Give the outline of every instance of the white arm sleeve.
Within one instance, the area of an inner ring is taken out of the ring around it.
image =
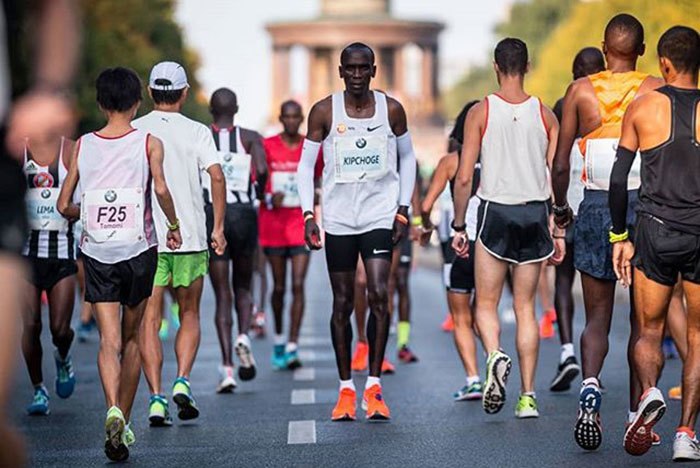
[[[314,172],[316,161],[318,156],[321,143],[305,139],[303,144],[303,148],[297,171],[297,182],[302,212],[313,211],[314,207]]]
[[[408,131],[396,139],[399,160],[400,172],[399,176],[400,182],[399,206],[409,206],[412,198],[416,177],[416,159],[412,144],[410,133]]]

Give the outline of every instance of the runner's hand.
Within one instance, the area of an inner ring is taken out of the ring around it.
[[[211,247],[217,255],[223,255],[226,247],[227,243],[226,239],[224,235],[223,229],[218,231],[214,230],[211,235]]]
[[[282,192],[275,192],[272,196],[272,202],[273,208],[277,209],[281,207],[284,197],[284,193]]]
[[[556,226],[562,229],[566,229],[570,224],[573,220],[573,210],[569,207],[566,212],[566,213],[560,216],[554,216],[554,222]]]
[[[179,229],[174,230],[168,230],[166,237],[167,241],[166,242],[168,249],[173,250],[177,250],[181,247],[182,243],[182,239],[181,234]]]
[[[322,247],[320,236],[320,230],[317,224],[313,218],[311,218],[306,221],[305,226],[305,241],[310,250],[320,250]]]
[[[452,246],[455,251],[457,256],[464,258],[469,258],[469,242],[467,236],[466,231],[455,234],[453,239]]]
[[[553,238],[554,248],[554,254],[548,259],[548,263],[555,266],[560,265],[563,261],[565,257],[566,253],[566,246],[565,239],[559,238]]]
[[[624,241],[613,243],[613,255],[612,259],[614,271],[618,279],[624,287],[629,287],[632,282],[632,270],[631,259],[633,258],[635,251],[634,247],[631,241],[628,240]]]
[[[395,219],[393,224],[392,235],[392,239],[393,245],[397,245],[404,237],[408,235],[408,226]]]
[[[76,115],[73,105],[66,97],[42,91],[34,91],[19,98],[13,107],[8,120],[8,127],[6,141],[7,147],[11,155],[18,160],[21,160],[26,139],[30,140],[34,145],[51,144],[62,136],[71,136],[75,129]]]
[[[423,247],[427,246],[434,230],[434,226],[426,227],[421,226],[419,229],[419,244]]]

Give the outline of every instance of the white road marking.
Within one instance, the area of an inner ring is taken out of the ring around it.
[[[300,336],[298,345],[303,346],[312,346],[327,345],[331,345],[331,341],[329,337],[311,336]]]
[[[316,435],[315,420],[304,420],[302,421],[290,421],[288,427],[288,444],[316,444]]]
[[[293,389],[291,395],[291,404],[295,405],[314,404],[316,402],[315,389]]]
[[[311,381],[315,380],[315,368],[311,367],[303,367],[295,370],[294,372],[293,379],[296,381]]]

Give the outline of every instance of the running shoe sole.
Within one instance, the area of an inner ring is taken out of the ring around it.
[[[366,414],[366,418],[367,420],[376,421],[387,421],[391,418],[387,416],[380,413],[380,412],[376,411],[373,415]],[[367,401],[363,399],[361,404],[361,408],[365,411],[369,410],[368,409],[368,405]]]
[[[110,460],[120,462],[125,461],[129,456],[129,450],[123,441],[123,435],[125,428],[125,424],[124,420],[114,417],[116,418],[108,418],[105,424],[106,435],[107,437],[105,441],[105,454]]]
[[[158,415],[152,415],[150,416],[149,417],[149,423],[151,427],[168,427],[172,426],[173,423],[171,419]]]
[[[256,369],[250,348],[241,342],[236,345],[236,352],[241,362],[241,364],[238,369],[238,376],[243,381],[253,380],[256,375]]]
[[[298,369],[298,368],[302,367],[302,364],[300,360],[298,359],[296,359],[286,364],[287,369],[292,370]]]
[[[661,419],[665,412],[666,406],[662,400],[652,400],[645,406],[639,409],[635,419],[625,432],[624,441],[624,447],[627,453],[636,456],[642,455],[648,451],[653,444],[652,431],[653,426]]]
[[[177,394],[173,396],[173,400],[178,407],[178,417],[182,420],[189,420],[196,419],[199,415],[199,411],[192,403],[192,399],[185,394]]]
[[[561,392],[569,390],[571,386],[572,381],[579,375],[580,370],[578,364],[569,364],[564,368],[562,372],[558,374],[552,382],[550,386],[550,391],[555,392]]]
[[[490,369],[491,373],[488,378],[482,400],[484,411],[488,414],[494,414],[499,412],[504,406],[506,399],[505,387],[511,370],[512,363],[510,358],[506,355],[498,356]]]
[[[223,386],[217,387],[216,393],[220,394],[229,394],[233,393],[236,387],[236,385],[232,384],[228,384]]]
[[[27,412],[29,416],[46,416],[50,415],[50,409],[46,408],[45,410],[43,409],[33,408],[29,408],[28,407]]]
[[[453,397],[454,401],[471,401],[478,400],[482,399],[483,395],[480,391],[479,393],[475,393],[465,394],[461,396],[457,397]]]
[[[595,450],[602,444],[602,428],[599,421],[599,413],[602,401],[602,397],[599,391],[594,388],[584,388],[580,396],[579,405],[579,412],[574,430],[575,439],[577,444],[582,448],[589,451]]]
[[[349,414],[350,413],[346,413],[339,417],[333,417],[330,419],[334,422],[352,421],[356,421],[356,417]]]

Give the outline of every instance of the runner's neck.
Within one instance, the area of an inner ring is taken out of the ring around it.
[[[637,62],[636,60],[631,61],[609,56],[606,56],[607,70],[616,73],[623,73],[628,72],[635,71]]]
[[[508,76],[510,75],[500,75],[500,85],[497,95],[508,102],[516,104],[524,102],[530,97],[524,90],[523,85],[524,77],[521,75]]]
[[[159,104],[154,104],[154,108],[153,110],[162,112],[179,113],[181,112],[182,104],[178,102],[179,103],[171,104],[167,104],[163,103]]]
[[[214,122],[214,126],[220,129],[230,129],[235,127],[234,122],[234,116],[221,116],[215,117]]]
[[[295,148],[301,142],[303,138],[301,134],[297,133],[293,135],[290,135],[284,132],[282,132],[281,134],[280,132],[280,137],[284,143],[288,146],[292,148]]]
[[[677,74],[674,76],[668,76],[666,84],[675,88],[696,90],[698,87],[698,77],[690,74]]]

